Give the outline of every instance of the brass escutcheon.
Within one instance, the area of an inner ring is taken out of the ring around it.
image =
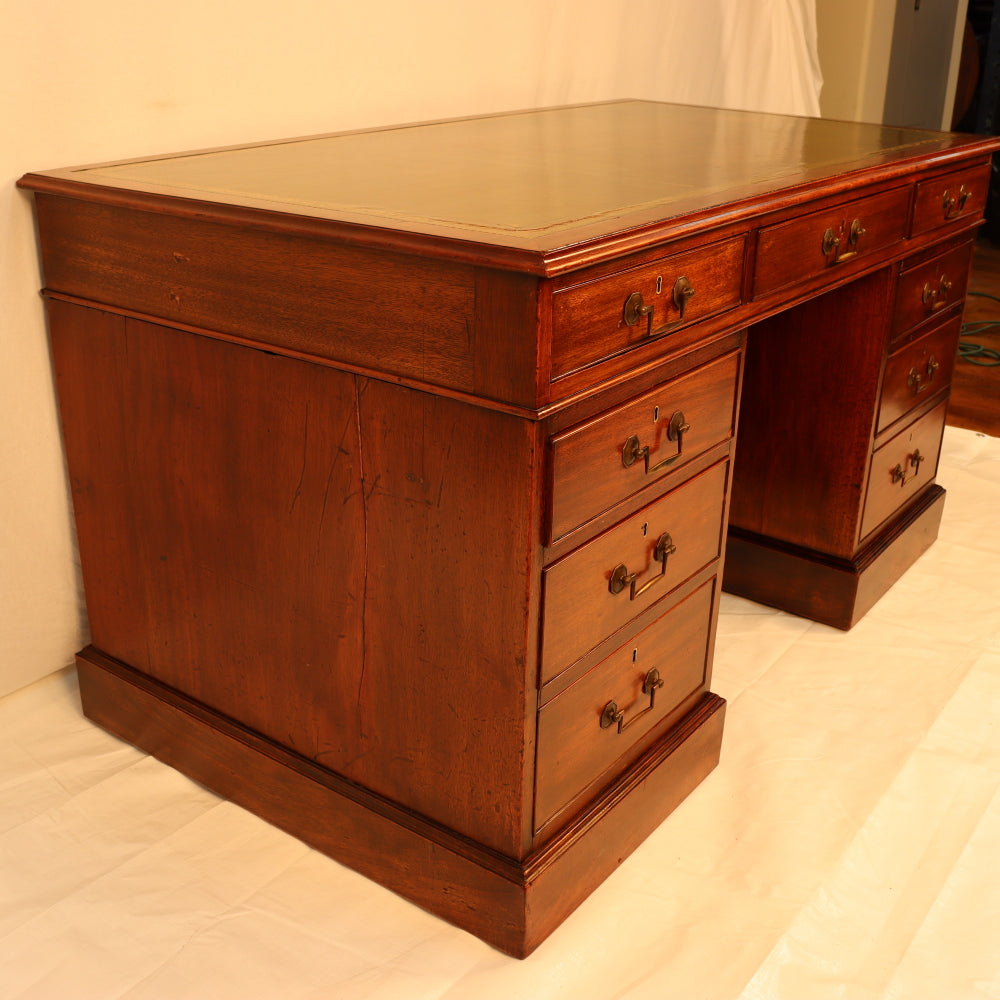
[[[953,288],[953,282],[944,274],[940,274],[936,289],[931,282],[925,283],[922,290],[922,300],[925,306],[929,306],[928,311],[933,312],[941,309],[947,305],[948,292]]]
[[[641,587],[637,587],[637,574],[629,571],[624,563],[616,565],[610,576],[608,589],[613,596],[622,592],[625,588],[629,586],[630,601],[634,601],[663,578],[666,574],[668,557],[677,551],[670,534],[665,532],[659,536],[653,551],[653,562],[660,564],[660,572],[646,582]]]
[[[939,367],[938,363],[932,354],[928,359],[925,369],[926,375],[926,381],[924,374],[918,371],[915,365],[909,370],[907,382],[914,396],[928,389],[934,378],[934,376]]]
[[[636,326],[642,318],[646,317],[651,327],[652,316],[654,309],[654,305],[644,303],[642,292],[635,291],[627,297],[623,310],[623,318],[626,326]]]
[[[676,442],[677,446],[676,453],[672,454],[655,465],[650,466],[650,446],[641,444],[638,435],[631,435],[625,442],[622,453],[622,463],[624,467],[629,468],[641,457],[645,464],[645,474],[649,475],[660,471],[677,461],[681,457],[683,448],[683,435],[690,430],[690,426],[687,422],[682,411],[678,410],[673,413],[667,426],[667,437],[669,441]]]
[[[920,464],[927,458],[921,455],[919,449],[915,449],[913,453],[909,456],[905,467],[900,462],[891,470],[892,480],[893,483],[899,483],[901,487],[905,487],[906,483],[910,481],[918,475]],[[907,466],[915,470],[911,473],[907,474]]]
[[[963,183],[957,196],[951,194],[949,189],[945,189],[942,199],[942,209],[944,217],[947,219],[955,218],[963,211],[972,193]]]
[[[619,734],[639,719],[653,710],[655,703],[655,696],[658,689],[664,686],[664,682],[658,670],[654,667],[646,674],[643,682],[642,693],[649,696],[649,704],[643,709],[626,722],[624,710],[619,709],[617,704],[613,699],[604,706],[600,720],[601,729],[606,729],[616,725]]]
[[[845,262],[856,256],[859,251],[858,246],[861,237],[865,236],[867,231],[859,219],[855,218],[852,222],[847,236],[848,250],[841,252],[842,236],[846,228],[846,224],[841,222],[839,236],[832,227],[825,231],[821,245],[823,254],[831,265]]]
[[[684,318],[686,305],[689,300],[695,296],[695,290],[688,278],[682,275],[678,277],[673,287],[672,295],[674,304],[679,311],[680,319]]]

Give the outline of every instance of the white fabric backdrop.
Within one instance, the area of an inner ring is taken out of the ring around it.
[[[564,53],[563,58],[542,64],[538,103],[570,103],[596,92],[661,99],[687,103],[818,116],[821,77],[816,49],[815,0],[698,0],[694,2],[647,0],[612,5],[603,0],[582,0],[576,3],[543,5],[552,12],[548,31],[551,42]],[[573,52],[582,20],[591,49],[586,59]]]
[[[73,539],[41,301],[30,199],[13,184],[25,171],[186,149],[383,124],[619,97],[636,97],[817,115],[819,85],[813,0],[507,0],[499,4],[398,0],[300,0],[235,2],[98,0],[83,4],[36,0],[31,4],[6,4],[0,43],[0,224],[3,253],[0,262],[0,470],[0,695],[63,666],[86,639],[85,617],[74,565]]]

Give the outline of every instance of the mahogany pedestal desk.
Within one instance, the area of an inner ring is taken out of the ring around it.
[[[720,582],[737,593],[848,629],[934,539],[945,495],[934,479],[973,239],[985,203],[993,140],[856,124],[626,101],[334,135],[27,175],[20,184],[34,191],[54,361],[93,643],[77,657],[84,709],[92,719],[325,852],[517,957],[531,952],[716,765],[725,703],[709,689]]]

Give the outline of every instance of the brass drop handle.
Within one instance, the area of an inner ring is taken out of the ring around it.
[[[674,284],[672,293],[673,301],[680,314],[680,319],[684,319],[686,305],[689,300],[695,296],[695,290],[687,276],[683,276],[678,277]]]
[[[606,729],[616,725],[619,734],[638,720],[654,709],[656,692],[660,688],[664,686],[664,682],[657,669],[653,668],[645,676],[643,684],[642,693],[649,696],[649,705],[643,709],[626,722],[624,710],[620,710],[616,702],[612,700],[605,705],[600,720],[601,729]]]
[[[942,209],[945,220],[957,217],[964,209],[972,193],[963,183],[956,198],[949,189],[945,189],[942,200]]]
[[[909,456],[905,467],[899,462],[892,470],[892,483],[899,483],[902,488],[918,474],[920,465],[927,458],[921,455],[919,449],[915,449],[913,453]],[[907,467],[914,469],[912,473],[907,474]]]
[[[837,264],[849,261],[859,253],[858,244],[861,238],[868,232],[857,217],[852,222],[847,238],[849,249],[841,252],[840,248],[842,243],[841,237],[836,234],[832,227],[827,229],[824,234],[822,244],[822,252],[830,264]],[[841,233],[845,225],[841,224]]]
[[[637,291],[630,294],[626,300],[623,309],[623,320],[626,326],[636,326],[644,317],[647,321],[647,332],[651,333],[652,329],[655,304],[646,304],[642,292]],[[684,320],[687,303],[695,294],[695,290],[687,275],[682,275],[676,279],[672,291],[672,297],[674,305],[679,313],[679,318],[676,322]],[[657,295],[662,290],[662,278],[658,278],[656,287]]]
[[[630,592],[629,597],[630,601],[634,601],[651,587],[660,581],[666,574],[668,557],[677,551],[669,533],[662,533],[658,539],[653,552],[653,561],[660,563],[660,572],[645,583],[641,587],[637,587],[637,576],[635,572],[630,573],[625,564],[618,564],[612,572],[609,582],[609,590],[612,595],[618,595],[628,586]]]
[[[922,300],[929,312],[937,311],[947,305],[948,292],[952,289],[954,283],[943,273],[939,278],[936,289],[930,281],[924,284],[922,292]]]
[[[654,304],[645,304],[642,293],[637,291],[630,294],[626,300],[623,311],[623,318],[626,326],[636,326],[643,317],[647,318],[650,326],[654,309]]]
[[[940,365],[932,354],[928,359],[925,370],[926,372],[926,381],[923,374],[917,370],[916,365],[909,370],[907,382],[914,396],[928,389],[934,378],[935,374]]]
[[[667,439],[677,444],[676,453],[672,454],[655,465],[650,466],[650,445],[641,445],[638,435],[632,435],[626,440],[622,453],[622,465],[627,468],[631,467],[640,457],[644,459],[646,476],[655,473],[675,462],[681,457],[683,445],[683,435],[690,429],[690,425],[686,422],[683,412],[679,410],[674,412],[670,419],[667,429]]]

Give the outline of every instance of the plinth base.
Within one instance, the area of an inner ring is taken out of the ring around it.
[[[88,646],[76,657],[84,713],[96,723],[333,858],[510,955],[523,958],[539,945],[659,824],[714,767],[719,760],[725,701],[711,693],[623,776],[536,853],[522,860],[505,857],[352,783]]]
[[[729,532],[723,580],[723,590],[846,631],[856,624],[936,539],[943,509],[945,490],[933,485],[902,514],[865,544],[850,561],[783,544],[778,541],[733,528]]]

